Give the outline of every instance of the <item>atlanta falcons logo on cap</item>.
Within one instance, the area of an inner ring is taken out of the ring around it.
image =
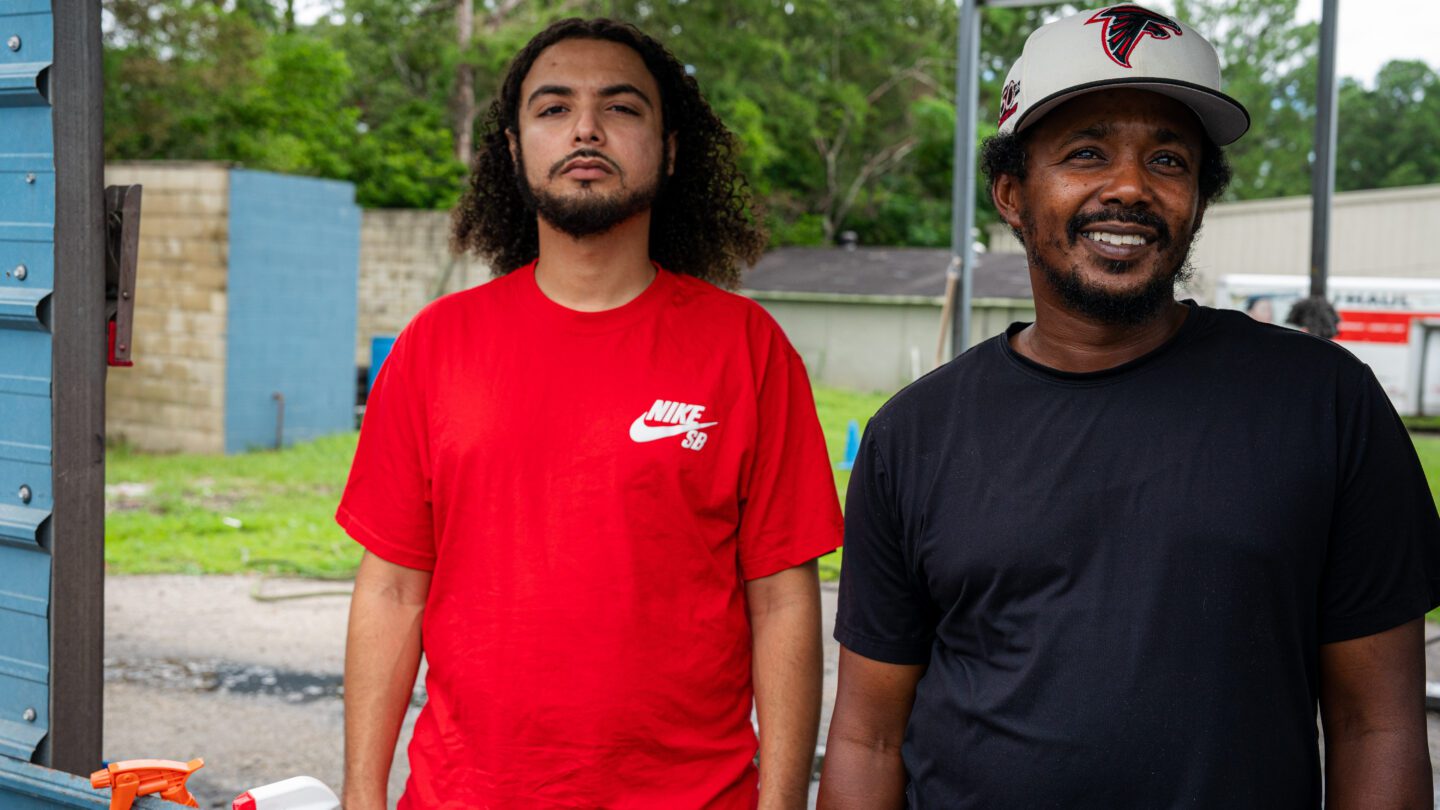
[[[1108,56],[1116,63],[1126,68],[1131,68],[1130,57],[1142,38],[1147,35],[1160,40],[1169,39],[1172,33],[1180,37],[1182,33],[1178,23],[1164,16],[1136,5],[1121,5],[1099,11],[1087,21],[1086,25],[1098,22],[1102,23],[1102,42]]]

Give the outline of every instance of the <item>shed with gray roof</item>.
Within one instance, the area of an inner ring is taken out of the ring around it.
[[[950,255],[949,249],[889,247],[825,248],[788,247],[771,251],[744,277],[742,293],[762,304],[778,321],[806,363],[813,382],[856,390],[894,391],[936,366],[937,354],[949,358],[948,340],[941,342],[941,319]],[[1012,322],[1032,320],[1034,312],[1025,257],[1017,254],[978,254],[972,288],[971,345],[997,334]]]

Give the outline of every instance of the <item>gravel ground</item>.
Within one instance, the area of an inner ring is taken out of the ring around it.
[[[208,763],[188,783],[203,808],[229,809],[231,799],[246,789],[301,774],[317,777],[338,792],[342,784],[343,716],[341,677],[349,596],[330,595],[262,602],[251,595],[281,596],[336,590],[335,584],[296,580],[260,580],[253,577],[111,576],[106,583],[106,660],[104,757],[110,761],[139,758],[187,760],[199,756]],[[825,692],[821,741],[827,728],[835,686],[836,643],[829,639],[834,610],[835,589],[828,585],[822,592],[826,628]],[[404,753],[418,709],[411,708],[402,732],[389,787],[393,807],[409,772]]]
[[[341,680],[348,595],[327,595],[259,602],[251,595],[284,596],[337,590],[335,584],[298,580],[261,580],[255,577],[111,576],[106,583],[106,660],[104,757],[110,761],[138,758],[189,759],[202,756],[208,763],[189,782],[202,807],[228,810],[232,798],[246,789],[300,774],[315,776],[339,792],[342,779],[343,710]],[[823,746],[835,695],[837,645],[831,638],[836,593],[832,584],[822,588],[825,648],[825,679],[820,740]],[[390,784],[392,807],[409,772],[403,753],[418,709],[411,708],[402,733]],[[1440,715],[1429,713],[1431,767],[1440,762]],[[1426,648],[1430,679],[1440,681],[1440,644]],[[1427,625],[1427,637],[1440,637],[1440,626]]]

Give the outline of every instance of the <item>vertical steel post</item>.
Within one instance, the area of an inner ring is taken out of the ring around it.
[[[51,644],[50,733],[42,746],[40,761],[58,770],[86,775],[101,765],[103,665],[103,553],[104,399],[106,367],[105,251],[101,23],[100,4],[91,0],[54,0],[55,54],[52,78],[56,184],[53,331],[53,438],[54,503],[51,537]]]
[[[956,106],[952,191],[952,258],[947,274],[956,284],[958,300],[951,309],[951,356],[958,356],[970,346],[972,285],[975,255],[973,244],[976,135],[975,119],[978,105],[978,69],[980,38],[980,0],[960,0],[958,11],[957,42],[957,62],[955,92]]]
[[[1316,120],[1314,134],[1314,163],[1312,169],[1312,196],[1311,273],[1310,296],[1324,299],[1327,293],[1330,216],[1335,180],[1334,155],[1337,135],[1336,34],[1338,23],[1338,0],[1323,0],[1320,33]]]

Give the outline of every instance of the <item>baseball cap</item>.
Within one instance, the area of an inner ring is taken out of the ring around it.
[[[1213,46],[1189,25],[1134,4],[1122,4],[1076,14],[1040,27],[1029,36],[1019,57],[1009,72],[1002,92],[999,133],[1021,132],[1063,102],[1082,94],[1119,87],[1145,90],[1172,97],[1191,108],[1212,140],[1221,147],[1235,141],[1249,129],[1250,115],[1241,103],[1220,91],[1219,59]]]

